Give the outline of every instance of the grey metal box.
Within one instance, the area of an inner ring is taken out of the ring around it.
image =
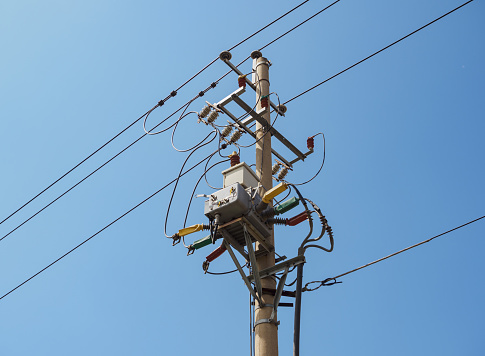
[[[215,218],[215,214],[220,214],[220,223],[222,224],[236,218],[246,214],[250,211],[252,203],[250,195],[246,191],[239,183],[235,183],[214,193],[210,196],[209,200],[205,201],[204,210],[205,215],[210,218]]]
[[[258,186],[259,180],[256,174],[244,161],[240,163],[223,171],[222,170],[223,178],[223,186],[227,187],[235,183],[239,183],[245,188],[253,187],[254,188]]]

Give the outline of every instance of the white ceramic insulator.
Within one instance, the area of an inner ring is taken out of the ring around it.
[[[209,113],[211,111],[211,107],[207,105],[208,106],[203,107],[200,113],[199,112],[199,116],[202,118],[205,118]]]
[[[213,111],[208,115],[207,120],[207,122],[210,123],[214,122],[217,118],[219,114],[218,113],[217,111]]]
[[[222,132],[221,131],[221,136],[224,137],[228,137],[232,130],[232,127],[230,126],[226,126]]]
[[[288,172],[288,169],[285,167],[283,167],[280,172],[278,176],[279,181],[280,180],[284,179]]]
[[[230,141],[234,143],[237,142],[240,138],[242,134],[241,131],[238,130],[234,132],[231,137]]]
[[[279,171],[281,167],[282,166],[278,163],[275,163],[272,167],[272,175],[276,175]]]

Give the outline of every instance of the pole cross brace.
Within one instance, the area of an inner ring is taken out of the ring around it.
[[[262,299],[262,287],[261,280],[259,274],[259,269],[256,262],[256,259],[251,239],[249,235],[246,227],[246,223],[242,223],[243,226],[244,236],[247,248],[250,261],[253,272],[256,287],[256,291],[260,298],[261,301]]]
[[[224,242],[225,246],[231,257],[236,266],[236,267],[240,274],[246,286],[251,294],[258,302],[258,303],[262,303],[261,299],[259,297],[252,287],[251,284],[246,276],[231,247],[231,244],[224,238]]]
[[[263,278],[271,276],[277,273],[286,269],[286,267],[290,268],[306,262],[304,255],[300,255],[296,257],[282,262],[275,265],[276,266],[269,267],[260,271],[259,270],[260,278]],[[250,275],[246,278],[251,282],[253,281],[254,277],[253,275]]]
[[[244,74],[228,59],[223,59],[224,62],[236,73],[240,76]],[[281,109],[271,101],[269,101],[270,106],[277,112],[282,116],[286,116],[283,110],[279,110]],[[257,91],[256,86],[247,76],[245,80],[248,85],[256,92]]]

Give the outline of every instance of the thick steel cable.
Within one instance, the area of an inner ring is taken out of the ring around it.
[[[469,225],[478,221],[485,218],[485,214],[484,216],[478,218],[461,225],[449,230],[434,236],[428,239],[403,249],[384,257],[354,269],[331,278],[328,278],[322,281],[316,281],[308,282],[305,286],[304,291],[312,291],[324,286],[326,282],[330,282],[330,285],[335,283],[337,279],[357,271],[363,269],[380,262],[414,248],[427,243],[437,238]],[[321,283],[318,287],[311,289],[307,286],[313,283]]]
[[[364,62],[387,49],[416,33],[436,22],[441,19],[447,16],[461,8],[475,0],[470,0],[448,12],[432,21],[412,32],[392,43],[363,59],[357,62],[336,74],[330,77],[310,88],[297,95],[282,104],[286,104],[313,90],[321,85],[338,76],[344,73],[354,67]]]
[[[101,229],[70,250],[30,277],[0,297],[0,300],[4,298],[28,282],[49,268],[53,265],[61,260],[93,238],[127,215],[146,202],[175,182],[183,176],[191,171],[204,162],[209,156],[202,160],[197,163],[174,179],[158,190],[130,209],[120,216]]]

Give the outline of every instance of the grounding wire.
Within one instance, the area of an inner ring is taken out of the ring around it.
[[[123,218],[137,208],[174,183],[183,176],[191,171],[204,162],[208,157],[206,157],[181,174],[177,177],[133,207],[101,229],[70,250],[66,253],[52,262],[48,265],[15,287],[5,294],[0,297],[0,300],[4,298],[34,278],[71,253],[102,232],[115,223]]]
[[[389,48],[405,39],[418,32],[441,19],[456,11],[462,7],[472,2],[474,0],[469,0],[461,5],[446,13],[423,26],[392,43],[381,49],[377,51],[365,58],[357,62],[343,70],[308,89],[288,100],[283,104],[286,104],[294,100],[316,88],[321,85],[338,76],[344,73],[354,67],[360,64]]]
[[[334,281],[330,283],[335,285],[337,279],[357,271],[365,268],[382,261],[419,246],[427,243],[437,238],[469,225],[478,221],[485,218],[485,215],[478,218],[468,222],[444,232],[434,236],[428,239],[403,249],[384,257],[354,269],[331,278],[328,278],[322,281],[316,281],[308,282],[304,287],[303,291],[312,291],[324,286],[327,281]],[[313,288],[308,288],[308,284],[309,285],[313,283],[320,283],[319,287]]]
[[[130,128],[157,108],[161,106],[172,97],[176,95],[178,91],[198,76],[216,62],[220,57],[216,57],[194,75],[187,80],[165,98],[161,100],[152,108],[131,123],[105,143],[98,148],[61,176],[29,200],[14,211],[0,222],[0,225],[12,217],[25,207],[36,199],[60,181],[105,147]],[[229,51],[237,47],[286,16],[309,1],[310,0],[305,0],[282,15],[230,48]],[[204,93],[208,90],[200,92]],[[221,78],[221,79],[227,75],[228,73]]]

